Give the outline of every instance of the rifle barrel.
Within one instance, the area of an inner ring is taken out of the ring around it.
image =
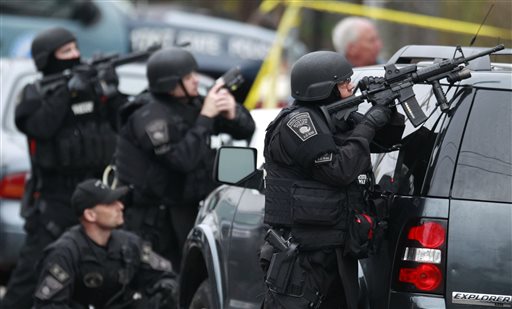
[[[415,73],[412,74],[412,78],[415,83],[423,82],[434,76],[441,74],[450,72],[461,64],[466,63],[477,58],[494,53],[495,52],[504,49],[504,45],[501,44],[494,47],[475,54],[468,57],[460,57],[452,59],[448,59],[443,61],[439,63],[434,63],[434,64],[420,69]]]
[[[504,49],[505,48],[504,44],[500,44],[490,49],[485,50],[481,52],[470,56],[465,58],[467,62],[483,56],[485,55],[489,55],[496,52]]]

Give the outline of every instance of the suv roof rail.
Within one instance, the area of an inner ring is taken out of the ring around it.
[[[387,64],[410,64],[417,63],[421,61],[432,61],[436,59],[449,59],[453,58],[456,48],[455,46],[425,45],[408,45],[403,47],[392,55]],[[476,71],[491,71],[491,60],[489,56],[485,56],[473,60],[469,62],[469,69]],[[484,47],[461,47],[466,57],[488,49]],[[495,53],[492,55],[504,55],[508,56],[512,55],[512,49],[508,48]],[[458,53],[456,56],[460,56]]]

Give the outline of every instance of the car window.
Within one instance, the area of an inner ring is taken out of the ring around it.
[[[145,75],[141,74],[119,73],[119,83],[118,90],[122,93],[128,95],[137,95],[146,89],[147,89],[148,83],[147,79],[146,79]]]
[[[440,129],[442,121],[443,115],[436,106],[431,86],[427,85],[415,85],[413,88],[418,102],[427,116],[432,114],[428,120],[421,126],[414,128],[410,122],[406,120],[406,127],[402,138],[400,152],[396,151],[380,154],[372,154],[372,160],[376,183],[380,185],[384,190],[404,194],[419,194],[422,186],[426,171],[426,167],[431,156],[434,144],[435,138]],[[399,153],[401,153],[403,165],[397,171],[398,182],[394,180]],[[405,114],[401,106],[397,106],[400,113]],[[447,95],[448,99],[453,92],[451,91]]]
[[[41,17],[64,18],[71,19],[73,12],[73,8],[72,1],[66,0],[47,0],[43,1],[33,1],[32,5],[27,5],[27,1],[0,1],[0,9],[3,14],[15,15],[24,16]]]
[[[463,139],[456,167],[452,197],[459,198],[503,202],[512,202],[512,141],[510,137],[512,130],[512,92],[508,91],[486,90],[479,90],[476,95]]]

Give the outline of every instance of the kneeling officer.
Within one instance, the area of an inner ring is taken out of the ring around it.
[[[40,266],[41,271],[35,295],[35,308],[88,308],[92,305],[95,309],[106,308],[175,308],[174,297],[176,293],[176,277],[169,262],[152,251],[151,247],[134,234],[117,228],[123,224],[123,204],[120,200],[127,192],[129,188],[123,187],[112,190],[96,179],[89,179],[79,184],[72,195],[71,204],[79,217],[81,224],[72,228],[52,244],[45,249],[45,257]]]

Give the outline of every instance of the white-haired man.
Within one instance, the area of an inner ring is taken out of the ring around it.
[[[358,17],[347,17],[340,21],[335,27],[332,32],[332,40],[336,51],[344,55],[349,62],[355,67],[378,64],[378,57],[382,47],[382,42],[376,27],[372,21],[366,18]]]

